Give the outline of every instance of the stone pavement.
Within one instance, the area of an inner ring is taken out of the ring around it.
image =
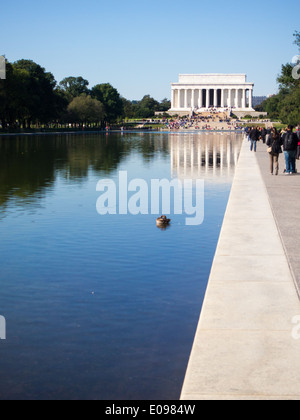
[[[260,145],[257,154],[249,152],[249,144],[244,140],[233,184],[208,285],[207,291],[181,395],[181,400],[243,400],[300,399],[300,305],[290,268],[273,213],[264,181],[256,158],[257,156],[263,167],[268,168],[268,158],[265,146]],[[295,183],[298,177],[288,180],[282,176],[267,181],[271,183],[279,183],[284,187],[278,196],[284,196],[289,182]],[[271,184],[269,189],[273,191],[278,184]]]
[[[299,296],[300,296],[300,162],[297,161],[299,173],[295,175],[289,176],[284,174],[285,164],[284,154],[280,155],[279,161],[280,169],[278,176],[271,176],[269,168],[269,157],[267,152],[267,148],[263,143],[259,143],[257,150],[257,158],[259,165],[268,193],[272,210],[287,256]]]

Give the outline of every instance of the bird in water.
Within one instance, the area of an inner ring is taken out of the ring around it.
[[[169,225],[171,221],[171,219],[169,219],[164,215],[160,216],[162,217],[157,218],[156,223],[158,227],[165,227]]]

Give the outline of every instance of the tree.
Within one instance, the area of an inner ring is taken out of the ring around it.
[[[55,102],[55,118],[58,122],[62,123],[66,123],[68,120],[68,109],[69,102],[67,94],[59,88],[58,88],[54,90]]]
[[[300,32],[296,31],[295,32],[293,36],[295,37],[295,39],[294,44],[298,46],[300,52]]]
[[[285,96],[285,97],[281,103],[280,115],[280,119],[287,124],[289,124],[295,126],[299,124],[300,122],[300,106],[299,108],[300,100],[300,88],[299,86],[293,90],[289,95]]]
[[[115,122],[118,118],[123,116],[123,102],[118,91],[114,87],[108,83],[104,84],[98,84],[92,88],[91,93],[92,97],[96,99],[103,104],[105,113],[105,117],[108,122]]]
[[[299,61],[297,56],[296,62],[285,64],[287,65],[282,65],[282,70],[280,75],[278,76],[277,81],[279,84],[279,94],[276,95],[266,100],[262,105],[263,111],[268,112],[271,118],[277,118],[281,119],[283,123],[295,125],[299,124],[300,120],[300,112],[299,108],[300,98],[300,79],[295,76],[295,66]],[[294,34],[295,39],[294,43],[300,48],[300,33],[296,31]]]
[[[0,80],[0,119],[4,128],[8,125],[13,126],[16,122],[16,120],[22,120],[28,117],[29,113],[29,99],[28,95],[29,85],[29,74],[27,71],[14,68],[12,64],[6,61],[6,80]]]
[[[158,111],[165,112],[169,111],[171,107],[171,101],[166,98],[164,98],[160,103],[158,107]]]
[[[155,114],[155,112],[159,110],[159,103],[153,98],[149,95],[145,95],[142,100],[138,103],[138,117],[145,118],[153,117]]]
[[[88,95],[89,93],[89,88],[88,90],[89,83],[87,80],[81,77],[67,77],[62,80],[59,85],[60,89],[62,89],[66,94],[69,99],[70,103],[74,98],[81,96],[80,95],[84,94]]]
[[[3,99],[2,105],[0,110],[2,123],[4,126],[8,125],[14,125],[17,121],[21,124],[30,126],[32,122],[39,122],[46,123],[55,117],[55,96],[54,91],[56,84],[54,76],[42,67],[31,60],[20,60],[14,63],[7,63],[7,79],[2,81],[0,87],[1,92],[0,94]]]
[[[289,93],[299,84],[299,80],[298,80],[293,77],[293,73],[294,65],[293,65],[289,63],[285,65],[282,65],[282,70],[281,74],[277,79],[278,84],[279,82],[279,87],[280,91],[284,91],[285,93]]]
[[[102,104],[98,100],[94,99],[84,94],[79,97],[73,99],[69,106],[68,105],[69,118],[71,122],[77,122],[82,124],[87,123],[85,124],[92,123],[98,123],[104,120],[104,108]]]
[[[123,104],[123,114],[125,118],[135,118],[136,116],[136,104],[133,103],[133,102],[126,99],[122,97],[121,99]]]
[[[26,92],[24,92],[25,97],[21,97],[27,104],[28,115],[26,119],[29,127],[31,122],[37,122],[46,123],[55,117],[55,98],[54,91],[56,84],[54,76],[42,67],[31,60],[19,60],[13,64],[13,67],[16,72],[22,72],[24,78],[27,71],[27,75]]]
[[[295,78],[293,72],[295,65],[299,63],[299,56],[297,57],[296,55],[296,62],[290,63],[285,64],[287,65],[282,65],[282,69],[281,74],[277,79],[277,81],[279,84],[280,91],[284,91],[285,93],[289,93],[295,88],[300,85],[299,84],[299,78]],[[298,46],[300,52],[300,33],[296,31],[294,34],[295,39],[294,44]]]

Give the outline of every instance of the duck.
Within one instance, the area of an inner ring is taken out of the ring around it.
[[[166,226],[170,224],[171,220],[172,219],[168,219],[165,215],[162,215],[162,216],[156,219],[156,222],[157,226]]]

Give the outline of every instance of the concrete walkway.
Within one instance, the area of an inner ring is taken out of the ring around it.
[[[206,295],[181,396],[181,400],[232,399],[293,399],[300,400],[300,338],[300,316],[300,304],[289,265],[273,214],[266,189],[255,154],[250,152],[246,140],[243,145],[213,265]]]
[[[285,166],[285,161],[283,153],[279,158],[280,170],[278,176],[271,176],[269,162],[269,157],[266,150],[267,146],[259,142],[256,156],[268,193],[272,210],[278,227],[294,279],[299,296],[300,296],[300,164],[297,160],[298,174],[292,176],[288,176],[283,173]]]

